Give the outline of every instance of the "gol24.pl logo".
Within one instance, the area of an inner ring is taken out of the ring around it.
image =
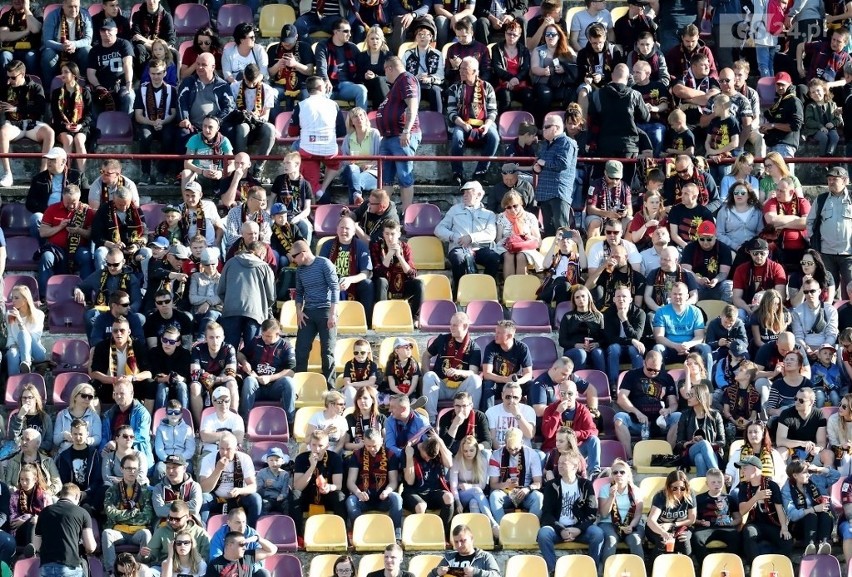
[[[720,14],[718,24],[719,46],[725,48],[741,48],[751,41],[758,45],[767,45],[772,36],[769,31],[767,16],[760,16],[736,14]],[[786,36],[795,38],[799,36],[805,38],[821,34],[819,23],[813,23],[814,30],[800,30],[794,25],[792,30],[787,32]]]

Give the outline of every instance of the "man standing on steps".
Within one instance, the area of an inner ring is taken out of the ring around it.
[[[852,210],[852,198],[848,189],[849,177],[846,169],[836,165],[828,172],[828,191],[819,195],[808,213],[806,222],[807,234],[812,247],[818,251],[822,257],[826,270],[832,274],[837,287],[847,286],[852,280]]]
[[[572,228],[571,202],[574,189],[574,183],[578,150],[576,142],[565,134],[564,123],[559,115],[549,114],[544,118],[543,133],[544,141],[540,147],[537,161],[532,167],[534,173],[539,175],[536,191],[536,199],[541,209],[544,222],[544,231],[546,236],[553,236],[560,227]]]
[[[32,545],[40,560],[40,575],[44,577],[80,577],[84,576],[83,563],[80,554],[80,542],[87,554],[93,554],[97,547],[97,542],[94,537],[91,518],[88,512],[79,506],[80,490],[74,483],[65,483],[59,493],[57,502],[43,510],[36,525]]]

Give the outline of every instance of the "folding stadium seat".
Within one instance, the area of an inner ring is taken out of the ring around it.
[[[521,340],[529,347],[533,363],[533,370],[545,370],[549,369],[559,356],[555,343],[550,337],[544,336],[528,336]]]
[[[402,530],[402,543],[406,551],[442,550],[446,547],[443,524],[439,516],[431,513],[409,514],[404,520]]]
[[[341,216],[341,211],[345,206],[336,204],[328,204],[324,205],[318,205],[314,217],[314,237],[335,236],[337,227]]]
[[[643,557],[631,554],[616,554],[611,556],[606,560],[604,568],[603,577],[622,577],[625,575],[630,575],[630,577],[647,577],[646,569]]]
[[[473,332],[493,332],[496,328],[498,322],[504,320],[504,314],[503,307],[495,300],[472,300],[467,304],[466,311],[470,319],[470,330]]]
[[[697,305],[705,314],[707,324],[711,320],[718,317],[722,312],[722,310],[728,303],[722,300],[716,300],[708,299],[706,300],[698,301]]]
[[[52,348],[51,359],[56,365],[51,371],[56,375],[61,373],[74,372],[84,372],[88,369],[85,365],[88,363],[90,348],[87,342],[80,339],[72,339],[60,338],[55,341]]]
[[[412,573],[416,577],[428,577],[429,573],[440,563],[443,558],[441,555],[427,554],[420,554],[412,557],[409,562],[408,567],[408,571]]]
[[[346,551],[348,545],[345,521],[342,517],[332,514],[321,514],[309,517],[305,522],[304,535],[305,550],[309,552],[326,551]]]
[[[38,241],[34,238],[26,236],[14,236],[6,239],[6,270],[11,271],[36,271],[39,263],[33,260],[34,254],[38,248]]]
[[[175,7],[173,16],[175,32],[178,36],[192,36],[201,28],[209,25],[210,21],[209,13],[207,8],[204,4],[189,3],[187,4],[181,4]]]
[[[473,534],[473,540],[477,547],[489,551],[494,549],[494,539],[490,521],[487,516],[481,513],[461,513],[454,516],[450,522],[451,529],[458,525],[467,525],[471,530]]]
[[[443,243],[437,237],[431,236],[420,236],[407,239],[412,252],[412,257],[415,267],[418,271],[431,270],[445,270],[445,257]]]
[[[261,8],[259,20],[259,26],[261,35],[266,38],[276,38],[280,37],[280,32],[284,24],[291,24],[295,22],[296,18],[295,10],[292,6],[281,4],[267,4]]]
[[[421,144],[427,144],[440,145],[448,143],[449,137],[445,117],[436,111],[426,110],[420,110],[418,115],[422,136]]]
[[[18,407],[21,394],[25,385],[33,385],[39,393],[44,404],[47,399],[45,379],[40,373],[29,373],[9,376],[6,382],[5,403],[6,407]]]
[[[793,566],[789,557],[778,554],[766,554],[759,555],[753,560],[750,573],[752,577],[770,577],[770,574],[774,572],[778,577],[795,577]]]
[[[49,305],[48,316],[49,333],[53,334],[73,334],[85,332],[85,307],[74,302],[63,302]]]
[[[407,300],[388,300],[375,303],[373,312],[372,327],[375,332],[380,333],[390,333],[394,334],[405,333],[409,333],[414,331],[414,326],[411,308]]]
[[[616,440],[601,440],[600,443],[601,463],[601,467],[610,467],[615,459],[618,458],[626,461],[627,459],[624,448],[620,442]]]
[[[154,231],[164,221],[165,215],[162,210],[165,205],[157,203],[147,203],[140,206],[139,208],[145,218],[145,222],[149,230]],[[182,4],[177,7],[190,6],[200,6],[206,9],[203,5],[195,4]]]
[[[333,568],[335,563],[340,555],[334,554],[319,554],[311,556],[308,577],[329,577],[330,575],[334,575]]]
[[[295,334],[298,328],[297,323],[297,313],[295,300],[288,300],[283,303],[281,309],[279,316],[279,320],[283,332],[287,334]]]
[[[452,301],[452,290],[449,278],[442,274],[418,274],[417,278],[423,283],[424,291],[424,301],[431,300],[447,300]]]
[[[395,542],[395,535],[393,523],[390,517],[385,514],[377,514],[364,514],[359,516],[354,520],[352,534],[352,543],[356,552],[379,551],[383,551],[388,544]]]
[[[507,560],[504,574],[512,576],[542,576],[548,574],[546,564],[543,557],[536,555],[521,554],[512,556]]]
[[[590,556],[582,554],[573,554],[571,555],[565,555],[558,558],[556,563],[554,577],[574,577],[582,575],[592,576],[597,574],[597,569],[593,560]]]
[[[295,142],[296,136],[290,134],[290,128],[292,117],[292,111],[283,111],[278,113],[275,119],[275,126],[276,142],[279,144],[283,144],[290,145]],[[293,126],[294,130],[298,135],[298,127]]]
[[[676,469],[672,467],[666,467],[652,466],[651,461],[652,455],[659,454],[672,454],[672,447],[664,440],[642,440],[635,444],[633,448],[633,454],[634,466],[637,473],[642,474],[666,474]]]
[[[576,376],[585,380],[595,389],[598,399],[600,403],[611,403],[610,392],[610,385],[606,373],[598,370],[590,369],[581,369],[574,372]]]
[[[718,577],[724,569],[729,577],[744,577],[745,572],[742,559],[738,554],[732,553],[711,553],[704,560],[701,567],[701,577]],[[804,577],[841,577],[839,565],[836,559],[829,555],[820,555],[816,556],[803,557],[800,569],[800,575]],[[829,573],[819,573],[815,566],[808,562],[808,557],[812,559],[816,559],[818,564],[822,560],[829,562],[822,567],[831,565],[833,560],[833,565],[837,567],[837,572],[832,575]]]
[[[533,514],[524,512],[515,512],[506,514],[501,520],[500,525],[500,539],[503,546],[509,550],[516,550],[539,549],[537,541],[537,534],[540,528],[539,518]],[[541,575],[547,575],[546,568]],[[514,574],[507,571],[507,575]]]
[[[15,561],[14,566],[13,577],[32,577],[40,574],[40,557],[33,557],[31,558],[20,558]]]
[[[384,571],[384,553],[367,553],[362,556],[358,563],[356,577],[365,577],[375,571]],[[358,550],[356,546],[356,551]]]
[[[296,442],[301,443],[305,442],[306,436],[307,425],[311,417],[315,414],[323,411],[324,407],[305,406],[297,410],[294,420],[292,435]]]
[[[365,335],[367,331],[367,325],[366,316],[363,304],[358,301],[340,301],[337,306],[337,315],[338,313],[337,328],[338,334],[342,334]]]
[[[679,577],[695,577],[695,569],[691,558],[683,554],[675,553],[674,554],[658,555],[654,561],[652,571],[652,577],[667,577],[675,575]]]
[[[516,325],[517,332],[550,332],[550,314],[548,306],[543,301],[529,300],[519,300],[512,305],[510,318]]]
[[[514,142],[518,137],[518,131],[521,123],[526,122],[536,124],[533,116],[530,112],[524,111],[510,110],[502,113],[498,119],[498,130],[501,142]]]
[[[221,527],[227,523],[227,514],[218,514],[209,516],[206,526],[207,534],[210,535],[214,535]]]
[[[285,550],[290,551],[294,551],[298,550],[296,530],[295,524],[293,519],[286,515],[271,514],[262,516],[258,520],[256,529],[259,534],[277,546],[279,551]]]
[[[288,577],[302,577],[302,561],[294,555],[288,554],[276,554],[264,559],[263,564],[264,568],[268,571],[270,575],[285,575]],[[268,534],[262,533],[266,538],[268,538]]]
[[[397,53],[397,55],[401,60],[407,51],[416,47],[416,42],[411,41],[407,41],[401,43]]]
[[[439,224],[442,218],[442,214],[440,208],[433,204],[429,203],[413,203],[407,207],[404,217],[403,226],[405,233],[408,237],[421,236],[434,236],[435,227]]]
[[[99,145],[131,145],[133,142],[133,128],[130,116],[118,111],[106,111],[99,114],[96,122],[99,133],[98,142]]]
[[[541,285],[541,281],[537,276],[531,275],[519,275],[511,275],[505,279],[503,291],[503,303],[507,307],[511,307],[516,301],[525,300],[535,300],[537,291]]]
[[[220,9],[218,15],[219,36],[223,38],[233,36],[234,30],[237,25],[244,22],[254,22],[254,16],[251,9],[248,5],[240,4],[225,4]]]
[[[0,227],[7,238],[14,236],[28,236],[30,221],[32,215],[25,205],[19,202],[12,202],[3,205],[0,211]]]
[[[457,311],[456,305],[450,300],[428,300],[422,303],[420,313],[420,331],[437,332],[448,331],[450,326],[450,319]]]
[[[44,297],[49,308],[60,302],[74,302],[74,289],[81,280],[78,274],[73,275],[65,274],[63,275],[52,275],[48,281]]]
[[[255,406],[249,411],[246,430],[246,438],[251,441],[262,441],[260,440],[287,442],[289,439],[289,432],[286,413],[284,409],[279,406],[261,405],[263,406]]]
[[[708,485],[707,487],[706,477],[695,477],[689,480],[690,489],[697,495],[708,491]]]
[[[314,406],[323,407],[323,402],[322,396],[327,390],[327,382],[325,378],[322,374],[313,372],[298,372],[292,376],[296,397],[296,405],[297,409],[305,406]]]
[[[650,511],[651,503],[654,496],[665,487],[666,477],[661,475],[659,476],[649,476],[642,479],[639,484],[640,494],[642,495],[643,507],[643,511],[646,515]]]
[[[35,277],[29,275],[17,274],[8,274],[2,280],[4,299],[8,308],[11,304],[11,292],[14,287],[18,285],[25,285],[30,291],[35,304],[38,305],[40,301],[38,282]]]
[[[52,403],[57,410],[61,410],[69,405],[72,391],[78,384],[91,382],[87,373],[77,372],[66,372],[64,373],[55,374],[53,386],[53,392]]]
[[[498,301],[498,295],[495,279],[489,275],[483,274],[465,274],[459,281],[456,301],[459,305],[464,306],[474,300],[489,300]]]

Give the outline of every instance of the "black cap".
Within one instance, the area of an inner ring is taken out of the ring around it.
[[[282,28],[280,38],[282,42],[288,44],[292,44],[298,41],[298,31],[293,24],[285,24]]]
[[[179,455],[168,455],[164,461],[165,465],[173,465],[186,466],[187,463],[183,456]]]
[[[117,29],[117,25],[113,18],[105,18],[100,28],[100,30],[110,29]]]

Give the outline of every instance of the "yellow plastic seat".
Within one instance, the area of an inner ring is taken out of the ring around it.
[[[506,514],[501,520],[500,525],[500,540],[506,550],[516,550],[539,549],[537,541],[537,534],[540,528],[539,518],[533,514],[525,512],[515,512]]]
[[[364,514],[359,516],[354,520],[352,534],[352,543],[357,552],[370,551],[383,551],[388,544],[395,542],[395,535],[393,523],[390,517],[385,514]]]
[[[730,553],[711,553],[705,559],[702,564],[701,571],[701,577],[718,577],[724,569],[729,577],[744,577],[745,573],[743,563],[741,558],[738,554]]]
[[[347,337],[343,338],[338,338],[336,342],[334,351],[335,365],[335,370],[338,375],[342,374],[346,362],[354,358],[353,350],[355,341],[359,340],[358,337]]]
[[[565,555],[558,558],[556,563],[554,577],[566,577],[593,576],[597,575],[597,569],[594,561],[590,556],[582,554],[575,554],[571,555]]]
[[[498,296],[496,282],[494,278],[485,274],[465,274],[459,281],[457,296],[457,302],[459,305],[466,306],[473,300],[489,300],[498,301]]]
[[[276,38],[280,36],[280,31],[284,24],[293,24],[296,19],[295,9],[291,6],[282,4],[266,4],[261,9],[259,19],[259,24],[261,35],[266,38]]]
[[[377,333],[389,333],[393,334],[406,333],[410,333],[414,331],[414,324],[410,304],[405,300],[389,300],[376,302],[373,311],[372,328]]]
[[[314,414],[324,411],[324,406],[307,406],[297,409],[296,414],[295,414],[292,433],[295,440],[300,443],[306,442],[307,426],[309,421],[313,416]]]
[[[786,556],[777,554],[764,554],[756,557],[753,561],[751,567],[751,577],[769,577],[771,572],[776,572],[778,577],[795,577],[794,569],[790,558]]]
[[[286,334],[295,334],[298,329],[296,304],[295,300],[283,301],[279,318],[282,331]]]
[[[370,553],[362,556],[357,565],[357,577],[366,577],[370,573],[379,570],[384,570],[384,553]],[[354,550],[359,551],[357,544]],[[354,533],[353,531],[353,545],[354,543]]]
[[[722,300],[706,299],[708,300],[701,300],[697,302],[697,306],[704,312],[707,317],[707,322],[721,315],[723,309],[728,303]]]
[[[442,274],[427,274],[419,275],[416,277],[423,283],[424,291],[424,301],[431,300],[452,300],[452,293],[450,281],[448,277]]]
[[[617,6],[610,11],[611,15],[612,22],[614,23],[620,18],[624,16],[628,13],[628,6]]]
[[[578,13],[586,9],[584,6],[576,6],[569,8],[567,2],[564,7],[565,11],[563,20],[566,24],[566,29],[570,31],[573,18]]]
[[[321,345],[318,338],[313,341],[308,361],[308,371],[315,372],[321,372],[322,368],[321,349]],[[295,338],[293,344],[295,350]]]
[[[643,558],[633,554],[616,554],[607,558],[604,568],[603,577],[621,577],[626,574],[632,577],[647,577],[647,574]]]
[[[322,396],[327,390],[327,382],[325,378],[322,374],[314,372],[300,372],[294,374],[292,378],[296,397],[295,405],[297,409],[308,406],[317,407],[323,407],[323,400]]]
[[[523,300],[536,300],[536,292],[541,285],[541,281],[536,275],[517,275],[511,275],[505,279],[503,291],[503,304],[507,307],[511,307],[515,302]]]
[[[652,577],[668,577],[672,576],[683,577],[695,577],[695,570],[691,558],[682,554],[667,554],[657,556],[654,562],[652,570]]]
[[[393,344],[397,337],[385,337],[380,344],[378,358],[377,362],[380,369],[384,370],[388,362],[390,356],[393,351]],[[419,362],[420,360],[420,354],[419,347],[416,340],[410,337],[403,337],[412,344],[412,357]]]
[[[427,554],[420,554],[412,557],[409,562],[408,567],[408,571],[414,575],[414,577],[428,577],[429,573],[440,563],[443,558],[441,555]]]
[[[666,474],[676,469],[673,467],[663,467],[651,466],[651,461],[652,455],[659,454],[672,454],[672,447],[666,440],[640,440],[633,448],[633,459],[636,472],[640,474]]]
[[[551,248],[555,241],[555,236],[549,236],[544,238],[543,238],[540,246],[538,250],[542,255],[546,255]]]
[[[542,556],[536,555],[521,554],[510,557],[506,563],[504,575],[515,577],[536,577],[548,575],[546,564]]]
[[[415,267],[418,271],[431,270],[445,270],[445,256],[443,243],[437,237],[431,236],[420,236],[407,239],[411,250]]]
[[[333,514],[321,514],[309,517],[305,522],[304,533],[305,550],[310,552],[335,551],[347,551],[348,545],[345,522],[343,518]]]
[[[689,483],[690,487],[694,494],[697,495],[709,491],[708,486],[706,481],[706,477],[695,477],[691,479],[690,478]]]
[[[450,522],[451,529],[462,524],[467,525],[471,530],[473,534],[473,540],[477,547],[486,550],[493,550],[494,546],[494,540],[490,522],[487,516],[481,513],[462,513],[454,516]]]
[[[367,331],[367,324],[365,310],[363,304],[358,301],[340,301],[337,306],[338,319],[337,326],[338,334],[344,334],[365,335]]]
[[[328,236],[317,239],[316,246],[314,253],[314,254],[319,255],[321,249],[326,242],[328,242],[335,237],[331,236]]]
[[[640,493],[642,497],[643,507],[643,511],[646,515],[650,511],[651,505],[654,495],[665,487],[666,476],[649,476],[641,480],[639,484]]]
[[[401,42],[397,55],[401,60],[405,53],[409,50],[413,49],[417,46],[416,42],[411,41]]]
[[[597,236],[592,236],[588,238],[585,245],[585,249],[586,255],[588,255],[592,247],[601,242],[605,240],[605,236],[595,235]]]
[[[402,543],[406,551],[444,550],[446,546],[443,524],[439,516],[431,513],[422,513],[420,514],[411,514],[404,519],[402,530]]]
[[[328,577],[334,574],[333,569],[335,563],[339,556],[336,554],[321,554],[312,556],[307,577]]]

